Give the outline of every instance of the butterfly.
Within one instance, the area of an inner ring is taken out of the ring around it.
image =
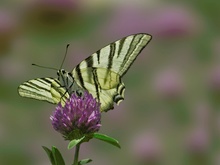
[[[106,46],[90,56],[77,65],[71,72],[68,72],[63,69],[57,71],[58,78],[38,78],[27,81],[22,84],[18,87],[18,92],[20,96],[45,101],[56,104],[60,102],[64,105],[65,104],[65,100],[69,98],[71,94],[75,92],[76,94],[81,95],[85,91],[87,91],[95,97],[101,104],[101,112],[110,110],[114,108],[114,103],[119,104],[124,98],[125,85],[122,81],[122,78],[126,73],[135,60],[136,58],[149,42],[153,36],[143,33],[139,33],[125,37]]]

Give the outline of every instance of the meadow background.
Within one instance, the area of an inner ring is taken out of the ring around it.
[[[93,139],[88,143],[83,144],[80,154],[80,158],[90,158],[94,160],[91,165],[202,165],[220,165],[220,159],[220,23],[219,19],[220,9],[220,1],[210,0],[177,1],[167,0],[113,0],[109,1],[95,0],[82,0],[78,1],[68,0],[0,0],[0,165],[7,165],[17,164],[26,165],[46,165],[50,164],[46,154],[41,146],[57,146],[63,154],[67,165],[72,163],[74,150],[67,151],[67,142],[63,140],[62,136],[53,129],[49,118],[56,106],[47,103],[20,97],[17,92],[17,87],[24,81],[39,77],[56,77],[56,71],[30,66],[34,63],[45,66],[59,68],[64,55],[66,44],[70,43],[68,54],[63,67],[68,71],[75,67],[78,63],[99,49],[110,43],[128,35],[142,32],[151,34],[153,38],[134,63],[123,79],[126,85],[125,100],[113,110],[102,114],[102,127],[100,131],[119,140],[122,147],[120,150],[110,145]]]

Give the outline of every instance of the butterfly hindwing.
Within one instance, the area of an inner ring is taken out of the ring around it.
[[[80,72],[78,72],[74,71],[73,73],[75,80],[76,84],[82,84],[82,88],[84,88],[90,92],[97,100],[101,102],[101,111],[106,111],[113,108],[113,104],[114,102],[119,103],[120,101],[124,99],[124,89],[125,89],[124,85],[121,81],[120,75],[110,70],[103,68],[96,68],[88,67],[90,68],[85,68],[80,70]],[[81,77],[83,77],[83,82],[80,82]]]

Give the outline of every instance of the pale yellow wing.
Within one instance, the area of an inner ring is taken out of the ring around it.
[[[75,80],[78,85],[83,88],[89,91],[95,97],[101,102],[101,111],[106,111],[113,108],[114,101],[117,104],[124,99],[124,94],[125,88],[124,84],[121,80],[121,78],[127,71],[140,53],[152,38],[149,34],[140,33],[140,34],[131,35],[123,38],[106,46],[90,56],[79,64],[73,69],[72,73]]]
[[[139,34],[131,35],[123,38],[106,46],[90,56],[86,59],[81,62],[76,68],[81,69],[88,68],[86,67],[104,68],[112,71],[122,76],[126,73],[129,68],[146,45],[148,44],[152,37],[148,34],[142,33]]]
[[[110,109],[113,109],[114,105],[113,106],[114,102],[118,104],[124,99],[124,92],[125,88],[124,84],[121,80],[119,75],[113,71],[102,68],[93,68],[89,67],[91,68],[86,68],[81,70],[80,75],[76,72],[73,72],[73,75],[77,84],[81,84],[80,80],[80,76],[83,77],[83,83],[81,87],[87,90],[101,103],[101,111],[106,111]]]
[[[63,105],[65,99],[69,97],[68,93],[65,93],[65,89],[64,88],[60,86],[59,82],[57,79],[49,78],[38,78],[36,79],[30,80],[26,82],[25,82],[18,87],[18,92],[20,96],[33,99],[45,101],[55,104],[59,103],[61,100]]]

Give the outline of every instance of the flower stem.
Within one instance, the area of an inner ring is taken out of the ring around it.
[[[77,144],[75,150],[74,161],[73,165],[78,165],[78,160],[79,154],[80,144]]]

